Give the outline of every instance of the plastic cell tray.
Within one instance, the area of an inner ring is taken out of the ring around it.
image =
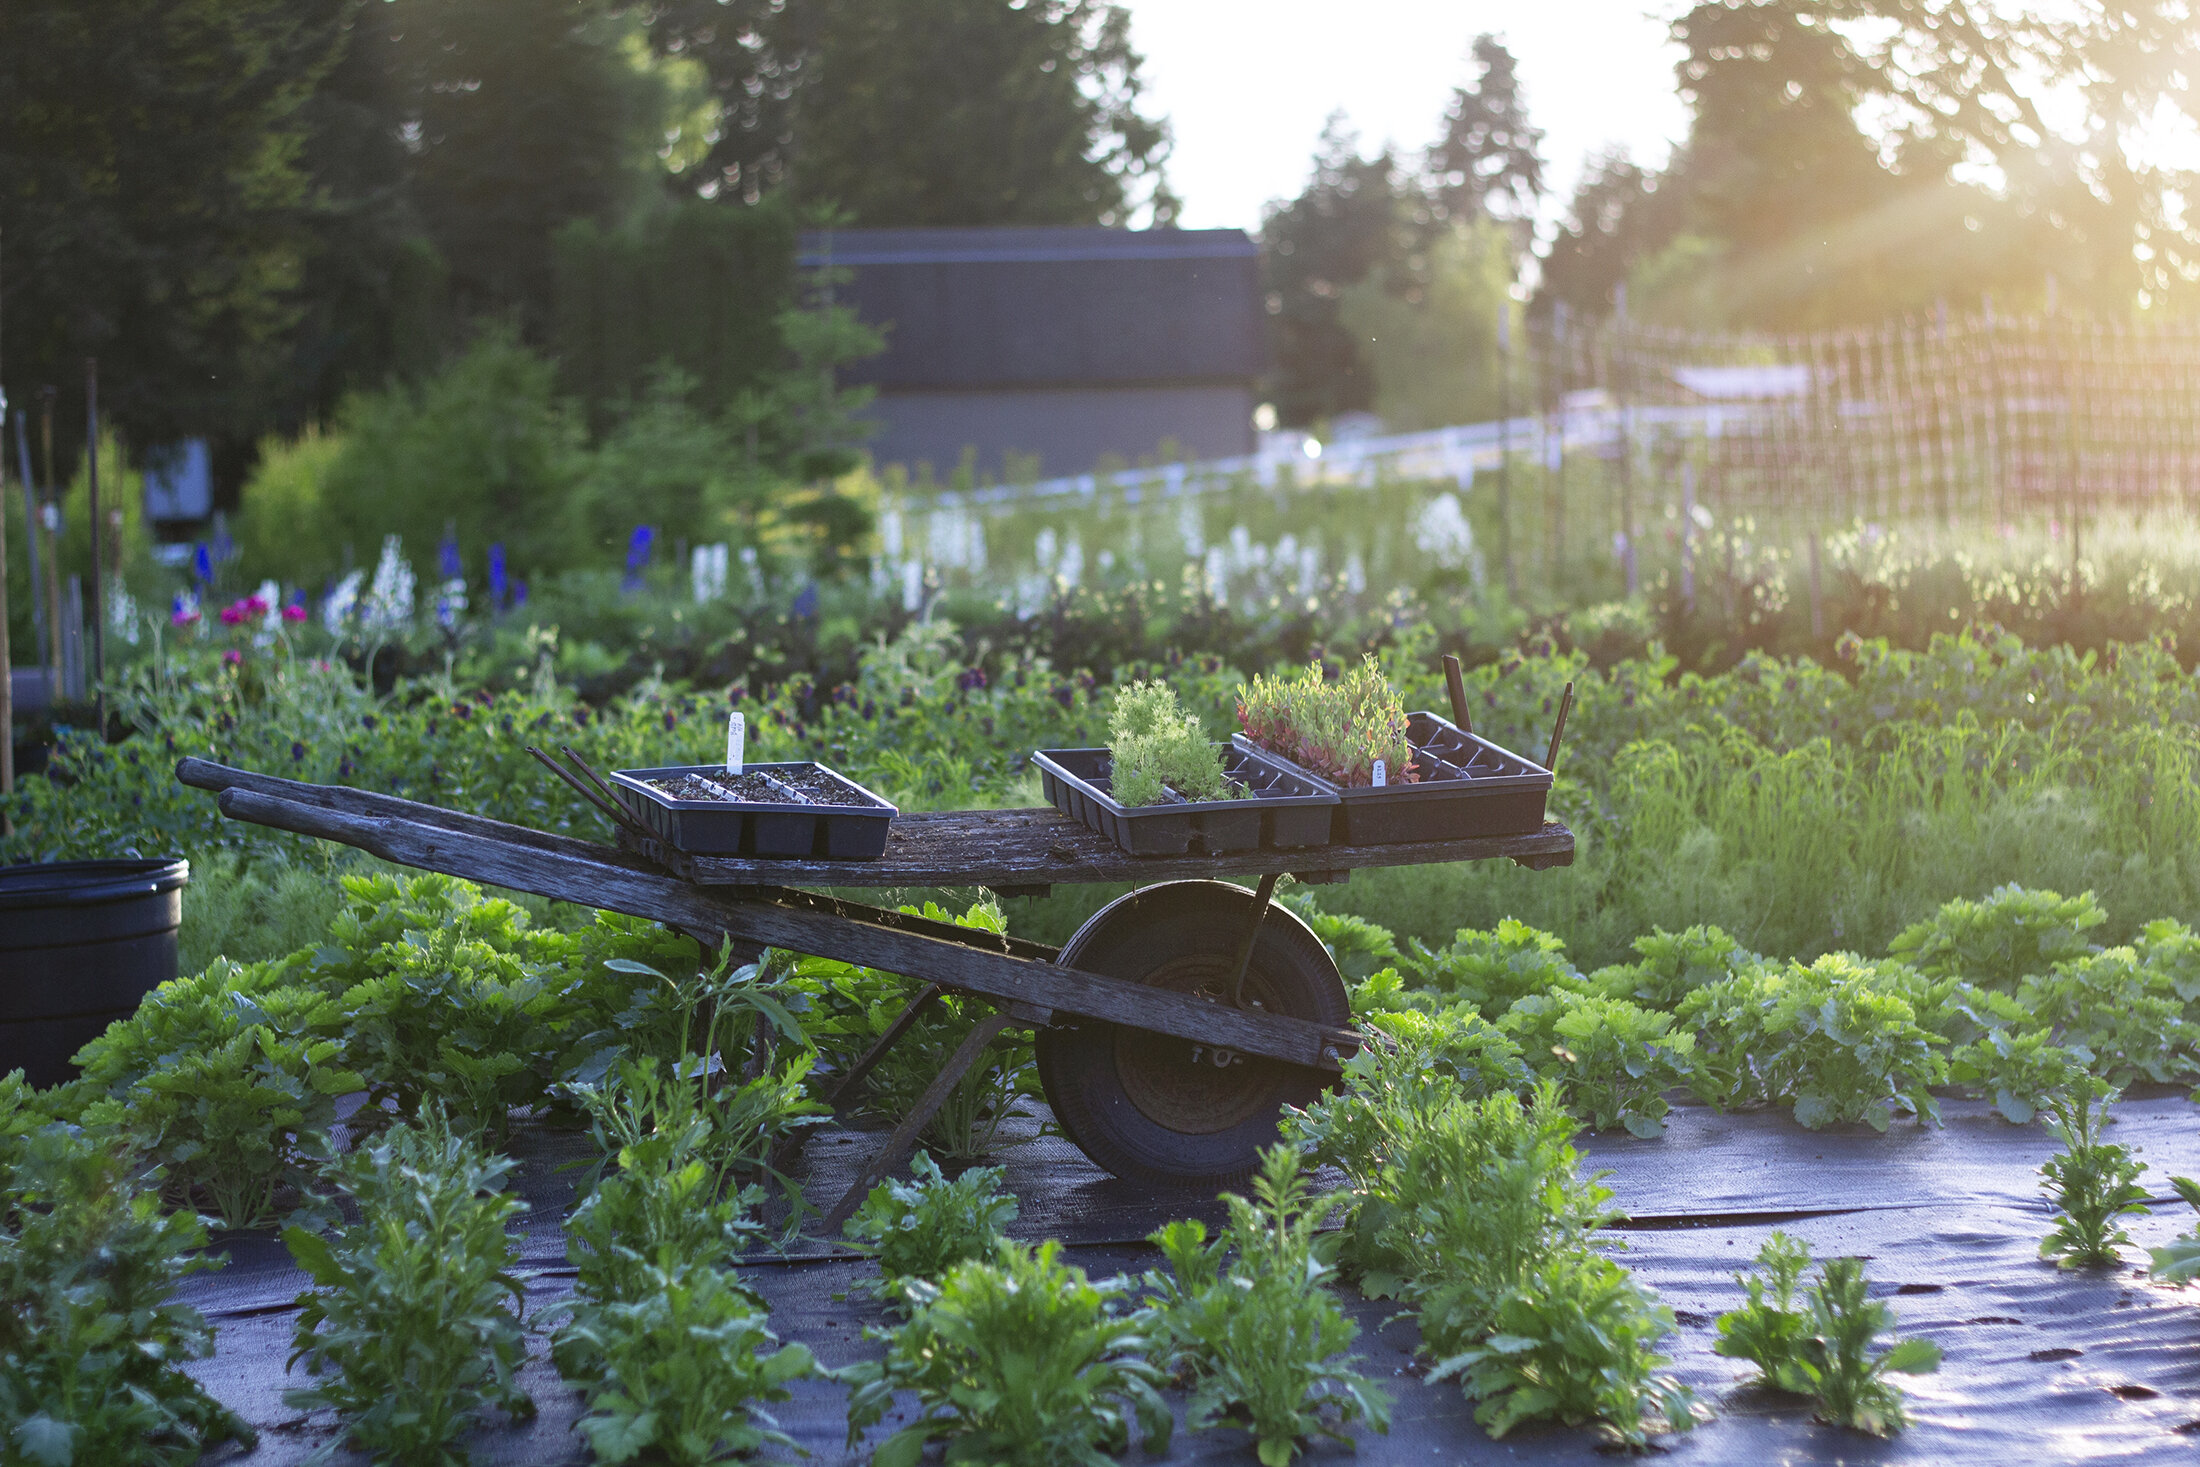
[[[621,804],[667,844],[691,854],[863,861],[882,856],[896,807],[836,772],[812,761],[745,764],[743,772],[776,775],[815,771],[855,797],[857,803],[833,805],[792,798],[781,803],[674,799],[647,781],[684,775],[724,776],[724,766],[680,766],[614,771],[610,779]]]
[[[1528,834],[1543,828],[1553,776],[1546,768],[1429,712],[1409,714],[1408,741],[1418,780],[1377,786],[1338,786],[1238,734],[1232,741],[1237,748],[1256,751],[1296,772],[1303,779],[1338,796],[1333,841],[1349,845],[1391,844]]]
[[[1049,802],[1133,855],[1219,854],[1265,848],[1314,847],[1330,843],[1336,793],[1265,750],[1235,745],[1224,753],[1225,774],[1250,792],[1240,799],[1194,802],[1176,798],[1152,806],[1126,807],[1112,798],[1112,754],[1105,748],[1041,750],[1033,754]]]

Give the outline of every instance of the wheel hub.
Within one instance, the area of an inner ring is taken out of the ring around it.
[[[1188,1134],[1216,1134],[1240,1125],[1270,1104],[1278,1067],[1268,1060],[1219,1046],[1118,1026],[1113,1043],[1116,1072],[1130,1103],[1146,1118],[1173,1131]],[[1214,954],[1191,954],[1168,962],[1148,976],[1147,986],[1163,987],[1220,1004],[1230,976],[1228,961]],[[1242,995],[1248,1008],[1266,1008],[1273,995],[1257,970],[1247,972]]]

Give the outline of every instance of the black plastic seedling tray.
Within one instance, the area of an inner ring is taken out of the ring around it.
[[[838,805],[804,801],[788,786],[789,799],[782,802],[676,799],[647,781],[687,775],[724,777],[724,766],[677,766],[612,772],[613,790],[624,807],[667,844],[690,854],[822,859],[856,861],[877,859],[884,851],[896,807],[830,769],[810,761],[746,764],[743,772],[770,776],[804,772],[820,773],[860,801]]]
[[[1234,746],[1224,754],[1225,775],[1251,791],[1244,799],[1191,802],[1179,798],[1153,806],[1125,807],[1111,796],[1111,752],[1104,748],[1041,750],[1033,754],[1049,802],[1134,855],[1218,854],[1264,848],[1295,848],[1329,844],[1337,796],[1332,790],[1262,748]]]
[[[1426,711],[1409,714],[1408,742],[1419,779],[1382,786],[1340,787],[1238,734],[1232,741],[1237,749],[1255,751],[1337,798],[1332,841],[1350,845],[1391,844],[1532,833],[1543,827],[1553,776],[1548,769]]]

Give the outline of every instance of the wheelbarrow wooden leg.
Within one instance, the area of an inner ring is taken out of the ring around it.
[[[927,984],[891,1023],[887,1031],[848,1069],[827,1099],[827,1103],[837,1109],[852,1096],[854,1091],[915,1022],[945,991],[937,984]]]
[[[991,1042],[1018,1020],[1007,1011],[997,1011],[985,1017],[974,1027],[902,1121],[866,1163],[853,1184],[822,1222],[826,1234],[836,1234],[873,1188],[906,1157],[921,1132]]]

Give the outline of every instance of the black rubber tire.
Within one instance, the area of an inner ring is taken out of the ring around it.
[[[1126,1181],[1211,1188],[1241,1186],[1257,1168],[1259,1151],[1277,1140],[1280,1108],[1317,1099],[1327,1082],[1317,1071],[1255,1057],[1231,1054],[1218,1070],[1214,1048],[1093,1019],[1040,1030],[1035,1045],[1040,1083],[1062,1131],[1096,1163]],[[1215,881],[1183,881],[1146,887],[1113,901],[1087,921],[1061,951],[1063,966],[1139,983],[1155,982],[1217,998],[1240,943],[1253,894],[1241,886]],[[1348,997],[1337,968],[1319,939],[1290,911],[1270,905],[1248,965],[1244,991],[1248,1002],[1271,1012],[1342,1027],[1350,1023]]]

